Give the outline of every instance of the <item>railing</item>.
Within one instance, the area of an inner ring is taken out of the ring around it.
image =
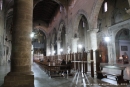
[[[90,52],[75,53],[67,54],[60,55],[48,56],[44,56],[42,59],[43,60],[39,59],[37,60],[40,60],[42,62],[44,63],[45,63],[49,60],[50,63],[53,64],[57,64],[55,65],[59,64],[58,65],[62,63],[60,62],[64,59],[66,61],[66,65],[69,60],[74,61],[81,61],[82,63],[82,64],[78,62],[72,62],[72,69],[77,70],[81,72],[87,73],[88,71],[88,64],[90,62],[91,68],[91,77],[94,77],[94,70],[93,55],[93,50],[88,51]],[[93,60],[91,61],[89,60]],[[87,63],[85,63],[86,61]]]

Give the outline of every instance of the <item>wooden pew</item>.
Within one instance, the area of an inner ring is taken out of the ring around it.
[[[128,80],[124,80],[123,78],[124,74],[123,73],[126,67],[126,66],[121,65],[117,64],[112,64],[104,63],[100,63],[100,66],[101,70],[99,71],[97,71],[97,77],[101,79],[101,78],[105,78],[101,76],[105,75],[106,79],[108,75],[113,76],[115,77],[118,84],[125,83],[129,83],[129,81]],[[111,69],[120,70],[121,72],[121,74],[117,74],[113,73],[113,74],[106,72],[102,72],[103,68]]]
[[[48,56],[44,57],[44,60],[42,61],[36,60],[35,62],[40,65],[40,68],[41,66],[44,70],[48,75],[48,76],[53,77],[58,77],[62,75],[57,74],[62,71],[64,72],[67,72],[68,69],[69,71],[68,66],[71,66],[67,64],[65,65],[59,65],[61,64],[61,60],[64,59],[66,60],[66,55],[58,55],[56,56]],[[61,70],[60,68],[62,67],[66,67],[65,68]],[[47,62],[49,58],[50,62]],[[58,59],[58,57],[59,57],[59,58]]]
[[[68,76],[67,70],[69,69],[67,67],[70,65],[50,65],[48,66],[49,76],[52,77],[57,77],[62,76],[58,73],[62,73],[62,72],[67,74]],[[61,67],[65,67],[63,68],[61,70]]]
[[[107,63],[101,63],[101,59],[100,52],[98,49],[95,51],[96,59],[96,69],[97,77],[98,79],[107,78],[109,75],[115,77],[116,80],[118,84],[125,83],[129,83],[129,81],[128,80],[124,80],[123,77],[123,72],[126,67],[122,67],[119,65],[118,64],[116,65],[112,64],[114,65],[111,65]],[[121,74],[114,74],[116,73],[111,74],[107,72],[105,72],[104,73],[103,68],[113,69],[117,70],[121,70]]]

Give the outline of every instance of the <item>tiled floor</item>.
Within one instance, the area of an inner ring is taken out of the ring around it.
[[[33,63],[32,67],[32,71],[34,72],[35,79],[34,81],[35,87],[130,87],[130,85],[128,85],[122,84],[122,86],[116,85],[111,84],[104,82],[105,80],[104,78],[104,81],[98,80],[100,79],[96,79],[96,75],[95,78],[92,78],[88,75],[87,74],[88,80],[87,79],[86,80],[84,76],[83,78],[81,73],[79,73],[79,77],[77,80],[77,76],[78,76],[75,72],[75,75],[71,76],[70,76],[67,78],[62,77],[50,78],[36,63]],[[2,85],[4,81],[4,77],[9,71],[10,70],[9,65],[5,65],[7,66],[0,66],[0,86]],[[74,76],[77,75],[76,77]],[[90,83],[87,82],[89,81]],[[77,86],[76,84],[77,81]],[[114,81],[113,82],[114,84]]]

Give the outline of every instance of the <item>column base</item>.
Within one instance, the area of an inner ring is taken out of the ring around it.
[[[30,74],[18,74],[14,73],[16,74],[10,72],[10,73],[5,76],[4,83],[3,87],[34,87],[34,75]]]

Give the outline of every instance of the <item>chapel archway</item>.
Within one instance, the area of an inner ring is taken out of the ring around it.
[[[116,54],[117,60],[118,60],[124,55],[126,59],[127,57],[129,61],[130,59],[130,49],[129,51],[130,47],[130,30],[128,29],[122,29],[118,31],[115,38]]]
[[[46,36],[44,32],[42,30],[38,29],[35,29],[33,30],[34,36],[32,39],[33,51],[33,53],[34,57],[40,59],[44,57],[42,56],[46,56]]]

